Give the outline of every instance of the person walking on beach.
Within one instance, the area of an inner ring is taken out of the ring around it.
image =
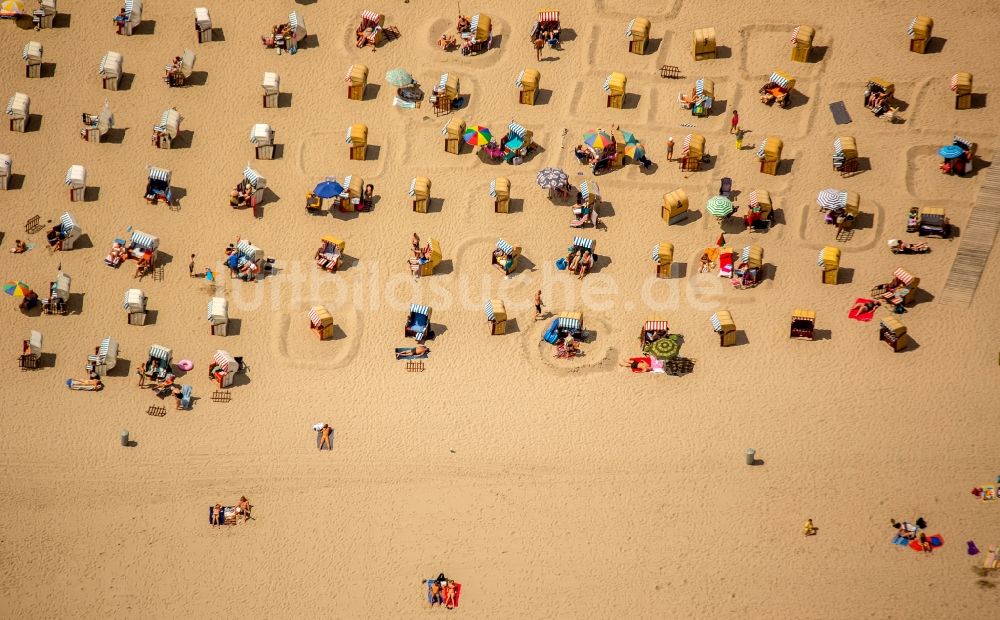
[[[746,132],[738,127],[735,133],[736,139],[736,150],[742,150],[742,145],[743,139]]]
[[[190,277],[194,277],[195,264],[195,259],[196,255],[195,254],[191,254],[191,259],[189,263],[189,275]]]
[[[533,301],[535,308],[535,319],[538,320],[543,318],[542,307],[545,305],[542,300],[542,291],[538,289],[534,295]]]
[[[673,161],[674,138],[669,136],[667,143],[667,161]]]
[[[536,53],[536,60],[541,61],[542,50],[544,49],[545,42],[543,38],[539,35],[533,42]]]
[[[730,134],[736,133],[739,127],[740,117],[739,119],[738,111],[734,109],[731,119],[731,127]]]

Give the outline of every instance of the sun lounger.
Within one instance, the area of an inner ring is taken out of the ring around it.
[[[191,385],[181,385],[181,397],[178,399],[177,404],[178,409],[190,409],[193,389]]]

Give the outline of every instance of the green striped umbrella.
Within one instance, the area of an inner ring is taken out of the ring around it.
[[[730,200],[722,196],[716,196],[709,199],[706,205],[707,211],[714,216],[721,218],[728,217],[733,211],[733,206]]]

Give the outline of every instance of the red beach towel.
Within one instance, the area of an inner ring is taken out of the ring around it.
[[[861,313],[859,308],[852,308],[849,313],[849,318],[851,318],[861,322],[867,322],[871,321],[875,314],[877,308],[874,308],[870,311],[865,313]],[[862,298],[857,298],[854,305],[873,302],[873,300]]]

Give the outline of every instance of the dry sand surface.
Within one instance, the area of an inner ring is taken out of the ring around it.
[[[968,489],[996,479],[997,298],[1000,254],[993,252],[971,307],[942,305],[939,296],[961,239],[931,240],[931,255],[893,257],[884,240],[902,235],[909,206],[944,205],[961,235],[997,141],[996,10],[984,2],[720,2],[563,2],[564,49],[537,61],[527,38],[536,7],[509,2],[461,3],[463,11],[492,14],[496,48],[473,58],[439,51],[432,43],[456,18],[454,1],[375,2],[403,37],[372,52],[352,45],[362,2],[212,2],[217,41],[196,45],[191,3],[149,0],[139,34],[116,37],[111,3],[61,2],[57,28],[35,32],[0,21],[0,96],[29,93],[34,117],[29,133],[0,132],[0,151],[14,156],[13,189],[2,193],[2,276],[44,288],[60,268],[73,277],[69,316],[24,315],[3,296],[0,439],[0,615],[10,617],[206,616],[224,611],[274,617],[415,617],[429,613],[420,582],[443,571],[464,584],[459,612],[476,617],[701,617],[848,618],[981,617],[997,605],[996,576],[978,577],[964,543],[997,544],[1000,505],[977,502]],[[603,229],[583,233],[596,240],[600,268],[581,283],[551,266],[573,236],[568,206],[552,204],[533,179],[542,166],[563,166],[574,184],[587,178],[571,153],[583,130],[614,125],[633,131],[648,145],[654,169],[626,168],[601,176]],[[512,118],[533,130],[539,151],[520,167],[488,164],[469,148],[447,155],[432,109],[399,110],[383,75],[401,65],[429,89],[443,71],[458,75],[469,105],[457,114],[500,132]],[[776,225],[765,234],[727,233],[729,245],[761,244],[769,277],[754,290],[736,290],[720,277],[696,274],[701,249],[715,244],[720,226],[702,210],[724,175],[744,194],[763,187],[775,198]],[[878,324],[848,320],[848,307],[902,265],[921,278],[922,294],[903,319],[915,344],[898,354],[877,340]],[[690,376],[631,375],[616,363],[637,350],[636,336],[654,301],[684,339],[682,354],[697,362]],[[156,396],[136,388],[133,374],[154,342],[193,362],[194,409],[147,416]],[[859,192],[863,215],[852,241],[844,242],[840,285],[821,285],[815,255],[835,234],[816,211],[815,194],[826,186]],[[258,121],[274,126],[281,157],[255,164],[270,182],[262,217],[227,207],[227,194],[253,153],[247,132]],[[320,217],[304,214],[304,193],[326,175],[360,175],[377,188],[374,212]],[[276,273],[253,285],[221,277],[215,285],[187,277],[188,256],[217,268],[237,235],[251,240],[276,259]],[[579,310],[592,337],[580,359],[557,363],[528,304],[539,287],[550,311]],[[407,373],[393,358],[410,301],[433,305],[437,336],[424,373]],[[161,238],[162,279],[132,280],[133,266],[110,270],[101,259],[130,226]],[[6,252],[32,215],[55,221],[67,209],[75,213],[86,235],[74,250],[51,255],[40,232],[26,238],[37,247],[21,256]],[[122,354],[102,393],[70,392],[64,380],[83,377],[86,357],[105,335],[120,340]],[[213,403],[206,367],[217,347],[245,357],[251,371],[237,380],[230,404]],[[978,172],[964,179],[939,174],[934,152],[956,132],[979,143]],[[889,520],[922,516],[946,543],[929,557],[892,545]],[[262,49],[258,37],[294,9],[301,13],[311,36],[294,57]],[[865,80],[875,74],[895,82],[904,124],[878,121],[860,105]],[[690,131],[704,133],[712,165],[687,175],[665,160],[664,143]],[[436,275],[412,282],[404,264],[413,231],[439,240],[445,258]],[[701,75],[715,80],[718,114],[699,120],[678,108],[675,97]],[[785,70],[799,79],[793,108],[762,106],[755,93],[772,70]],[[171,168],[179,211],[142,201],[147,164]],[[79,140],[80,112],[97,112],[108,98],[119,126],[108,144]],[[206,523],[210,503],[234,503],[244,493],[254,503],[254,521],[216,531]],[[846,180],[830,169],[832,140],[841,134],[856,136],[865,170]],[[324,233],[347,239],[348,266],[336,275],[319,272],[310,259]],[[161,80],[163,64],[187,47],[198,52],[193,85],[171,90]],[[489,253],[500,236],[525,248],[521,270],[508,281],[489,265]],[[956,112],[947,81],[957,71],[970,71],[987,106]],[[171,105],[184,116],[179,144],[169,151],[150,146],[151,127]],[[670,228],[659,218],[661,195],[685,187],[697,216]],[[755,145],[768,134],[782,137],[787,161],[778,177],[759,173]],[[933,54],[908,53],[906,26],[920,12],[935,17]],[[21,373],[13,359],[32,328],[44,332],[45,368]],[[108,49],[122,52],[127,75],[119,92],[102,91],[96,65]],[[626,54],[625,25],[638,13],[652,19],[651,50],[644,56]],[[653,281],[650,247],[672,241],[683,278]],[[233,334],[209,337],[204,308],[211,295],[229,298]],[[128,326],[120,303],[125,290],[138,284],[149,298],[150,324]],[[691,30],[714,25],[722,57],[696,64],[690,57]],[[799,23],[816,27],[814,62],[791,63],[788,36]],[[481,302],[499,295],[514,318],[505,336],[488,336]],[[541,105],[519,106],[513,80],[525,66],[541,70]],[[328,305],[337,325],[333,341],[320,342],[307,330],[306,312],[316,302]],[[818,341],[788,340],[789,314],[795,307],[817,310]],[[342,76],[352,62],[370,66],[371,85],[365,101],[347,101]],[[626,110],[605,109],[601,84],[611,69],[629,76]],[[411,212],[406,190],[416,174],[431,177],[435,204],[428,215]],[[733,311],[741,345],[721,349],[708,317],[719,308]],[[70,205],[62,178],[71,163],[88,167],[89,201]],[[369,160],[349,161],[343,132],[355,121],[370,127]],[[511,178],[515,212],[495,215],[486,187],[499,174]],[[32,39],[44,43],[45,78],[25,79],[20,51]],[[286,94],[279,109],[261,108],[261,74],[277,70]],[[336,428],[333,452],[317,452],[311,425],[324,420]],[[733,108],[751,132],[739,153],[727,128]],[[844,99],[854,123],[836,127],[826,106]],[[683,80],[660,78],[663,63],[681,67]],[[747,447],[757,448],[762,465],[743,465]],[[820,527],[817,537],[801,536],[808,516]],[[125,427],[138,445],[117,445]]]

